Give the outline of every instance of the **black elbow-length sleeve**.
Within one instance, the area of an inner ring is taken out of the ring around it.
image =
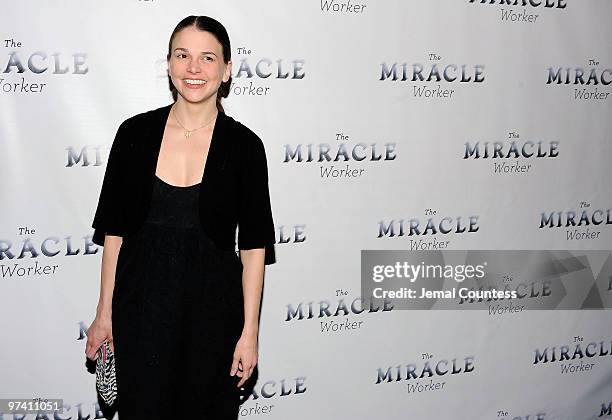
[[[264,146],[262,140],[251,131],[247,130],[248,134],[243,140],[240,162],[240,177],[238,224],[238,248],[242,250],[260,248],[265,248],[265,258],[264,263],[268,265],[276,262],[274,245],[275,241],[275,233],[269,193],[267,160]]]
[[[92,224],[94,231],[92,242],[103,247],[106,234],[124,237],[126,230],[125,197],[124,190],[126,183],[126,169],[128,162],[126,155],[127,149],[126,143],[127,139],[127,121],[125,121],[119,126],[110,150],[97,206]]]

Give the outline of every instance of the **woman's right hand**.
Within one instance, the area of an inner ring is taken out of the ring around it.
[[[85,352],[87,358],[91,360],[96,360],[98,356],[97,352],[99,348],[104,342],[108,340],[112,351],[114,354],[114,349],[112,333],[112,322],[110,316],[97,316],[87,331],[87,342]]]

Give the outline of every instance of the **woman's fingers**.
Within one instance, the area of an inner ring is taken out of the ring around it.
[[[100,324],[98,320],[96,319],[87,331],[87,340],[85,352],[86,357],[91,360],[96,360],[99,356],[98,351],[100,347],[105,340],[109,341],[112,350],[114,353],[114,347],[111,327],[109,322]]]
[[[98,356],[97,352],[97,348],[93,345],[88,343],[86,353],[86,357],[90,359],[91,360],[96,360]]]
[[[232,376],[236,374],[238,370],[239,364],[239,358],[235,353],[234,355],[231,368],[230,371],[230,375]]]
[[[242,363],[242,361],[241,360],[241,364],[244,370],[237,375],[241,377],[241,379],[237,385],[237,388],[241,386],[251,377],[255,367],[257,361]]]
[[[239,351],[242,349],[237,349],[234,354],[233,360],[230,372],[230,375],[235,375],[241,378],[236,386],[241,387],[251,376],[257,363],[257,352],[245,351]]]

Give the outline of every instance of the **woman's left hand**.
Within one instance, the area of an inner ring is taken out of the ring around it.
[[[243,333],[237,343],[233,357],[233,361],[230,373],[231,376],[236,375],[242,378],[237,385],[237,387],[241,387],[248,379],[251,375],[257,363],[258,356],[257,347],[257,336],[247,335]]]

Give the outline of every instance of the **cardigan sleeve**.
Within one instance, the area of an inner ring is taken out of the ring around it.
[[[268,181],[267,161],[263,142],[256,134],[247,129],[247,134],[243,140],[243,145],[241,154],[239,176],[240,187],[239,191],[240,195],[238,217],[238,248],[242,250],[258,248],[265,248],[265,257],[264,261],[266,265],[275,263],[275,232],[271,208]]]
[[[122,207],[125,203],[125,197],[123,189],[125,184],[126,166],[129,163],[126,157],[127,125],[127,119],[119,126],[110,150],[97,206],[92,224],[94,231],[92,242],[103,247],[106,234],[123,237],[125,234],[125,213]]]

